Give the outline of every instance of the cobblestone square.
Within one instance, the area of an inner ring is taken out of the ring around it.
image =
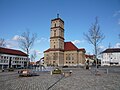
[[[50,72],[38,72],[39,76],[27,77],[19,77],[17,71],[11,72],[0,72],[0,90],[120,90],[120,68],[114,69],[114,70],[110,68],[109,69],[110,72],[108,74],[102,71],[102,69],[101,68],[100,75],[96,76],[92,71],[94,69],[86,70],[82,68],[68,68],[68,70],[72,70],[73,71],[71,76],[62,78],[62,75],[50,75]],[[117,70],[119,72],[116,72]],[[116,71],[114,71],[115,69]]]

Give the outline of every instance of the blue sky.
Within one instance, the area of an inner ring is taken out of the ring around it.
[[[0,0],[0,38],[4,38],[5,39],[7,43],[7,47],[12,48],[19,49],[17,41],[17,37],[27,30],[28,28],[31,33],[37,33],[37,38],[35,42],[34,46],[31,52],[35,49],[39,56],[35,59],[38,59],[43,56],[43,51],[49,48],[49,44],[50,30],[51,19],[57,18],[56,17],[57,13],[59,13],[61,18],[64,20],[65,24],[65,41],[71,41],[79,48],[85,48],[87,53],[92,54],[93,52],[93,47],[86,41],[85,41],[83,33],[87,33],[89,29],[91,26],[91,24],[95,22],[95,17],[97,16],[99,21],[100,29],[105,36],[105,38],[101,44],[100,43],[100,47],[104,49],[108,47],[109,43],[111,43],[111,47],[120,47],[120,40],[118,36],[120,32],[120,0]]]

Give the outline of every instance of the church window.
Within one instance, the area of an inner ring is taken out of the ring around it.
[[[55,22],[54,27],[56,27],[56,23]]]
[[[54,36],[56,36],[56,32],[54,32]]]
[[[69,55],[69,59],[70,61],[70,57]]]
[[[67,56],[66,59],[67,61]]]

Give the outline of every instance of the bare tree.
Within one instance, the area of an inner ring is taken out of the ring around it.
[[[27,31],[23,33],[22,34],[19,39],[20,48],[24,51],[29,55],[30,51],[33,46],[35,40],[37,36],[38,35],[34,34],[30,35],[30,33],[27,29]]]
[[[35,63],[35,59],[37,56],[37,54],[35,50],[34,50],[33,54],[31,56],[31,61],[34,61]]]
[[[101,33],[99,24],[98,23],[98,19],[96,16],[95,21],[94,25],[93,23],[89,30],[88,33],[84,33],[85,38],[88,42],[89,43],[93,45],[94,46],[94,50],[96,62],[96,68],[97,66],[97,58],[98,50],[98,46],[100,43],[105,37],[103,34],[104,33]]]
[[[0,38],[0,47],[5,47],[6,44],[4,39],[2,38]]]

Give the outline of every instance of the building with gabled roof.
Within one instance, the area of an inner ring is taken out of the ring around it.
[[[66,66],[71,66],[84,65],[85,61],[85,52],[86,52],[84,48],[80,48],[80,49],[75,46],[72,42],[64,42],[64,21],[60,18],[58,17],[56,18],[52,20],[51,19],[51,24],[50,39],[50,48],[44,51],[44,63],[46,63],[48,65],[52,65],[63,66],[68,65]]]
[[[87,54],[85,55],[86,61],[86,63],[89,62],[89,65],[93,65],[95,60],[95,55],[91,55]]]
[[[106,65],[110,66],[108,65],[120,65],[120,48],[109,48],[105,50],[100,54],[101,60],[101,64],[102,66]]]
[[[14,67],[12,68],[26,67],[28,66],[29,59],[27,54],[19,50],[17,50],[6,48],[0,47],[0,68],[9,68]]]
[[[6,48],[0,47],[0,54],[7,54],[11,55],[24,56],[29,56],[27,54],[19,50],[17,50]]]

